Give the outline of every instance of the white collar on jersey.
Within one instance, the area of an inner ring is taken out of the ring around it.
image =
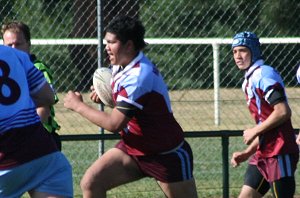
[[[262,59],[260,59],[258,60],[246,70],[245,74],[245,78],[248,78],[253,72],[256,68],[264,64],[264,60]]]
[[[144,55],[143,52],[140,51],[138,55],[127,65],[125,67],[118,65],[113,65],[112,68],[112,75],[114,76],[120,73],[124,73],[125,72],[134,66],[137,62],[141,60]]]
[[[144,54],[140,51],[138,55],[126,66],[124,70],[129,70],[127,69],[133,67],[136,63],[142,59],[143,55]]]

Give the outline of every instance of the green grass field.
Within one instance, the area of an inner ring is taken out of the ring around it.
[[[174,114],[184,131],[208,131],[231,130],[241,130],[254,125],[254,122],[250,116],[245,100],[244,96],[241,89],[221,89],[219,94],[220,96],[219,103],[220,125],[215,125],[214,90],[196,90],[174,91],[170,92],[170,96],[172,103],[172,107]],[[60,101],[55,107],[58,120],[61,126],[60,134],[94,134],[99,132],[98,127],[88,122],[88,121],[77,114],[63,107],[63,100],[65,93],[59,94]],[[295,128],[300,128],[300,106],[298,103],[300,96],[300,89],[296,88],[289,88],[287,92],[289,99],[290,106],[293,112],[292,120]],[[88,94],[84,94],[84,100],[96,108],[98,108],[98,106],[89,101]],[[105,111],[110,111],[110,108],[105,108]]]
[[[191,144],[194,154],[194,176],[196,181],[199,197],[222,197],[222,153],[221,138],[217,137],[212,137],[208,138],[187,138],[187,141]],[[79,185],[82,175],[88,166],[98,157],[99,143],[98,141],[81,141],[77,142],[64,142],[63,147],[63,151],[72,163],[73,169],[75,197],[82,197]],[[154,179],[146,178],[114,189],[108,192],[108,197],[111,198],[157,198],[163,198],[164,196]],[[247,164],[245,163],[237,168],[232,168],[230,165],[229,172],[229,181],[230,187],[229,191],[231,197],[237,197],[241,186],[243,183],[243,175]],[[237,150],[244,148],[241,137],[231,137],[229,143],[229,159],[231,153]],[[296,175],[297,183],[297,195],[300,195],[300,176],[298,170]],[[116,140],[110,140],[105,143],[105,148],[110,148],[115,144]],[[117,175],[112,175],[112,177],[117,177]]]
[[[208,131],[231,130],[242,130],[255,124],[250,117],[247,107],[244,100],[244,96],[240,89],[222,89],[220,92],[220,125],[216,126],[214,122],[214,115],[213,90],[194,90],[170,92],[174,114],[176,118],[185,131]],[[222,151],[221,138],[206,137],[208,138],[187,138],[188,142],[191,144],[194,154],[194,174],[196,181],[199,197],[222,197]],[[63,151],[70,161],[73,167],[74,187],[74,193],[75,197],[82,197],[79,183],[82,176],[89,165],[99,157],[99,141],[67,141],[63,143]],[[60,134],[98,134],[100,129],[73,112],[64,108],[63,103],[64,93],[59,94],[60,101],[56,106],[56,110],[57,118],[61,126]],[[136,197],[155,198],[165,197],[153,179],[147,178],[117,188],[108,192],[108,198],[134,198]],[[246,166],[246,162],[238,168],[229,167],[230,197],[237,197],[240,189],[243,183],[243,176]],[[296,89],[287,89],[290,105],[293,112],[292,120],[295,128],[299,128],[300,124],[300,107],[298,103],[300,95],[300,90]],[[231,156],[232,152],[245,148],[243,143],[241,137],[230,137],[229,142],[229,159]],[[300,195],[300,179],[299,170],[296,171],[296,183],[297,183],[296,196]],[[115,144],[116,140],[107,140],[104,145],[106,150]],[[84,94],[84,100],[89,102],[88,94]],[[89,103],[97,108],[99,106]],[[105,108],[105,111],[110,111],[110,109]]]
[[[189,138],[188,140],[194,151],[194,175],[196,180],[199,197],[222,197],[222,167],[221,144],[221,138]],[[72,163],[73,169],[74,183],[75,197],[81,197],[81,194],[79,184],[82,175],[88,166],[98,157],[97,153],[98,153],[99,142],[97,141],[84,142],[83,140],[78,142],[65,142],[63,146],[63,151]],[[151,197],[164,197],[164,196],[154,179],[146,178],[114,189],[108,192],[108,197],[114,198]],[[236,196],[243,178],[242,175],[245,168],[242,166],[237,169],[230,169],[230,177],[232,189],[230,191],[231,195]],[[107,141],[105,144],[107,148],[111,148],[116,141]],[[236,146],[231,147],[236,149]]]

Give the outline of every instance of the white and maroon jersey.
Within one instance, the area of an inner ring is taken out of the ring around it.
[[[121,131],[121,135],[127,147],[129,154],[136,155],[156,154],[170,150],[179,145],[183,140],[183,130],[174,118],[171,106],[167,88],[160,73],[154,64],[147,59],[141,51],[136,58],[122,70],[121,66],[112,66],[113,73],[112,86],[114,100],[117,108],[131,118],[126,128]]]
[[[30,60],[28,54],[10,47],[0,46],[0,170],[16,166],[32,160],[57,150],[50,135],[45,130],[42,125],[39,117],[36,111],[36,107],[31,97],[31,95],[39,91],[46,81],[41,71],[36,68]]]
[[[246,96],[247,104],[249,108],[251,114],[257,124],[265,121],[273,111],[273,105],[275,105],[273,98],[274,98],[273,93],[280,93],[281,97],[280,101],[286,101],[287,99],[285,92],[283,81],[279,73],[273,68],[269,66],[265,65],[263,60],[257,60],[246,72],[245,77],[242,88]],[[290,119],[284,123],[274,128],[269,131],[262,134],[259,138],[260,141],[257,152],[258,155],[264,157],[270,157],[281,154],[293,153],[298,152],[298,148],[295,141],[295,136],[293,126]]]

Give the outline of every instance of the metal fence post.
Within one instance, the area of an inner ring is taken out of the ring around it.
[[[98,58],[97,63],[98,61],[98,68],[103,66],[103,48],[104,50],[103,43],[102,33],[103,31],[103,12],[101,0],[97,0],[97,32],[98,46],[97,50]],[[104,140],[100,140],[99,143],[99,152],[98,152],[100,156],[103,155],[104,151]],[[100,106],[100,110],[103,111],[104,111],[104,105],[102,104],[98,106]],[[100,133],[103,134],[104,134],[104,129],[102,128],[100,128]]]
[[[228,159],[229,153],[228,155],[229,149],[228,150],[229,142],[229,138],[227,134],[223,134],[225,135],[222,135],[222,151],[223,173],[223,198],[229,198],[229,168],[228,163],[229,163]]]
[[[212,44],[213,50],[213,70],[214,76],[214,109],[215,125],[220,125],[220,104],[219,105],[220,97],[220,90],[219,65],[219,45],[218,43],[214,43]]]

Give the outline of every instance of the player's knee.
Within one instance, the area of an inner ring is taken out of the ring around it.
[[[95,180],[95,178],[91,177],[88,176],[90,175],[84,175],[80,182],[80,185],[82,192],[99,192],[104,193],[109,190],[105,184],[105,183],[98,181],[100,180]]]
[[[84,192],[85,191],[90,191],[91,189],[92,184],[91,183],[88,179],[85,178],[87,177],[83,177],[80,182],[80,186],[82,191]]]
[[[96,183],[93,179],[86,175],[84,175],[80,182],[80,186],[82,191],[85,192],[92,192],[95,187],[96,189]]]
[[[246,198],[248,197],[259,198],[263,197],[262,194],[261,194],[258,192],[253,188],[249,186],[245,185],[243,185],[242,189],[239,195],[239,198]]]

